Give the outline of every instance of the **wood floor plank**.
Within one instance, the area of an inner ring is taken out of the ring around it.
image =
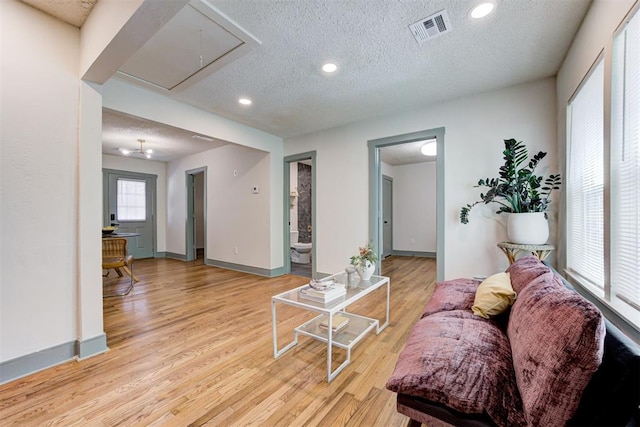
[[[291,275],[267,278],[206,266],[199,262],[184,262],[166,259],[136,261],[133,268],[140,281],[128,296],[103,300],[104,326],[110,351],[85,360],[69,362],[0,386],[0,424],[27,426],[53,425],[68,426],[221,426],[343,426],[404,426],[408,419],[395,411],[395,395],[384,388],[410,330],[431,294],[435,280],[435,260],[425,258],[391,257],[383,261],[383,274],[391,277],[390,324],[378,335],[370,334],[352,349],[350,365],[330,383],[326,383],[326,345],[306,337],[300,337],[299,344],[277,359],[273,359],[271,296],[307,282],[307,278]],[[278,305],[278,342],[281,347],[293,338],[293,328],[314,316],[304,310]],[[386,291],[382,288],[354,304],[349,310],[384,320]],[[127,286],[126,278],[111,277],[108,284],[110,292]],[[344,350],[333,348],[334,368],[347,356]]]

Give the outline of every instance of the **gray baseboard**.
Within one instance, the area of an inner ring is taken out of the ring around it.
[[[103,353],[109,350],[106,344],[106,334],[102,334],[84,341],[73,341],[61,344],[36,352],[21,356],[11,360],[0,363],[0,384],[3,384],[72,360],[80,360]]]
[[[186,255],[184,254],[179,254],[171,252],[162,252],[164,258],[176,259],[177,260],[186,261]]]
[[[49,368],[74,359],[76,356],[76,341],[70,341],[56,346],[0,363],[0,385],[33,373]]]
[[[84,341],[76,341],[76,353],[79,360],[85,359],[105,352],[109,350],[107,346],[107,337],[105,333],[104,333]]]
[[[221,261],[220,260],[206,259],[204,264],[211,266],[257,275],[267,277],[275,277],[280,276],[284,274],[284,267],[273,269],[266,269]]]
[[[435,259],[437,256],[436,252],[429,252],[413,251],[393,250],[391,254],[391,255],[396,256],[420,257],[433,258]]]

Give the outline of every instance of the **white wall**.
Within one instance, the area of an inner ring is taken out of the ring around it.
[[[394,177],[394,166],[392,166],[382,161],[380,163],[381,174],[389,177],[392,178]]]
[[[119,156],[102,154],[102,168],[134,172],[155,175],[157,176],[156,187],[156,210],[156,234],[157,238],[156,247],[156,252],[165,252],[167,247],[166,240],[166,231],[167,221],[166,217],[167,207],[167,170],[166,163],[157,161],[130,158]]]
[[[266,242],[257,242],[256,247],[262,247],[266,244],[268,249],[260,255],[270,257],[269,268],[273,269],[283,267],[283,201],[282,197],[283,181],[283,140],[275,136],[170,99],[149,90],[137,87],[113,78],[104,85],[103,96],[103,105],[111,109],[184,129],[269,153],[269,174],[268,185],[262,185],[261,198],[269,191],[269,206]],[[184,228],[181,232],[167,231],[167,251],[171,252],[184,253]],[[174,206],[171,191],[177,187],[172,187],[172,176],[168,176],[168,208],[167,225],[172,220],[171,216],[179,207]],[[197,165],[184,170],[202,167],[195,157],[186,162]],[[184,188],[184,183],[176,182],[178,187]],[[177,202],[184,206],[185,200],[181,200]],[[180,179],[184,182],[184,175]],[[206,254],[211,258],[211,254]]]
[[[557,75],[557,121],[558,155],[563,171],[563,177],[566,177],[567,126],[566,119],[566,110],[570,99],[591,67],[602,52],[604,56],[605,90],[605,122],[604,135],[605,151],[608,151],[610,139],[610,116],[612,53],[613,34],[637,0],[594,0],[573,42]],[[566,265],[566,248],[560,244],[557,250],[559,267],[563,269]],[[561,218],[561,225],[565,218]],[[565,238],[560,238],[563,243]]]
[[[2,53],[0,103],[2,107],[0,153],[0,362],[45,349],[56,345],[75,341],[79,334],[77,321],[78,281],[77,249],[78,235],[78,142],[79,80],[77,75],[79,56],[79,31],[18,1],[1,1]]]
[[[496,174],[502,161],[503,139],[514,138],[525,141],[532,151],[540,150],[549,152],[544,164],[550,172],[556,172],[556,124],[555,79],[550,78],[505,89],[462,98],[401,114],[357,123],[291,139],[285,140],[285,156],[317,149],[317,243],[317,268],[319,272],[341,271],[358,248],[368,241],[368,159],[367,140],[376,139],[445,126],[444,174],[445,250],[445,278],[468,277],[478,274],[490,274],[507,267],[507,260],[495,245],[506,238],[505,217],[492,214],[493,209],[473,209],[469,226],[460,224],[459,211],[462,206],[477,199],[480,191],[473,187],[479,178]],[[552,214],[551,241],[555,239],[555,218]]]
[[[421,252],[436,252],[436,166],[436,162],[425,162],[416,164],[393,166],[393,250]]]
[[[271,168],[271,155],[262,151],[233,144],[228,144],[206,152],[169,162],[167,170],[168,193],[167,230],[167,252],[185,255],[186,190],[185,171],[207,166],[207,252],[207,258],[220,261],[265,269],[271,269],[270,238],[270,204],[272,192],[270,188]],[[252,189],[255,185],[260,188],[259,194],[253,194]],[[275,190],[281,195],[282,185]]]

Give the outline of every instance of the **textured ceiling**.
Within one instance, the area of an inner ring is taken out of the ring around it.
[[[217,10],[261,42],[256,48],[208,76],[168,96],[194,106],[285,138],[297,136],[359,121],[408,111],[446,100],[506,87],[555,75],[590,4],[590,0],[493,0],[496,5],[494,12],[486,18],[472,21],[468,14],[478,0],[208,0]],[[409,24],[445,9],[450,17],[451,31],[422,44],[417,43],[408,28]],[[23,0],[28,3],[49,5],[51,9],[84,8],[86,1],[68,0]],[[338,63],[338,71],[332,75],[325,75],[319,68],[326,60]],[[251,106],[241,106],[237,101],[241,95],[253,99]],[[109,124],[105,123],[105,133],[109,132]]]
[[[32,6],[46,13],[74,26],[80,28],[83,24],[98,0],[22,0],[23,2]]]
[[[476,0],[353,0],[349,1],[325,0],[290,1],[262,0],[213,0],[212,4],[263,43],[260,47],[178,94],[177,98],[204,109],[283,137],[291,137],[362,120],[414,109],[440,101],[504,87],[555,75],[590,2],[585,0],[497,0],[495,12],[485,19],[472,21],[468,15]],[[449,14],[452,31],[418,45],[407,26],[444,8]],[[335,75],[327,76],[320,71],[320,66],[329,59],[340,66]],[[237,98],[248,95],[255,102],[249,108],[238,105]]]
[[[103,154],[122,155],[118,148],[137,149],[141,146],[136,140],[141,139],[145,140],[144,149],[153,149],[152,160],[161,161],[168,161],[216,148],[228,143],[220,140],[208,141],[194,137],[194,133],[177,128],[132,116],[119,112],[103,108],[103,141],[102,150]]]
[[[396,166],[419,163],[435,162],[437,156],[426,156],[422,155],[420,150],[426,142],[424,141],[418,141],[407,143],[384,147],[380,149],[380,159],[385,163],[392,166]]]

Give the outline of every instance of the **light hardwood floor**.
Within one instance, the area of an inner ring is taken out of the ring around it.
[[[380,335],[370,334],[352,350],[352,363],[331,383],[326,383],[326,345],[302,336],[299,344],[277,360],[273,358],[270,296],[307,282],[307,278],[290,275],[269,279],[202,265],[166,259],[137,261],[133,267],[140,281],[128,297],[104,299],[104,325],[110,351],[82,361],[70,362],[0,386],[0,425],[115,426],[151,425],[156,426],[405,426],[408,419],[395,411],[395,395],[384,388],[386,380],[393,370],[398,354],[432,291],[435,278],[435,259],[391,257],[383,262],[383,275],[391,276],[390,324]],[[291,341],[293,328],[312,315],[294,308],[278,305],[280,343]],[[379,290],[350,308],[384,319],[384,295]],[[332,355],[340,361],[344,360],[345,352],[339,349]],[[114,287],[127,285],[125,279]]]

